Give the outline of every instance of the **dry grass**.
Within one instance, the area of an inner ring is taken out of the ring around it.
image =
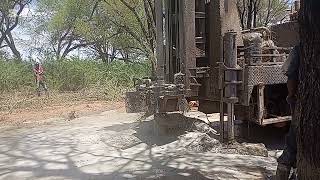
[[[36,87],[34,82],[34,78],[32,70],[32,64],[28,62],[17,63],[13,62],[0,60],[0,121],[10,121],[13,119],[23,121],[32,118],[42,118],[60,117],[67,113],[74,111],[102,111],[109,108],[109,103],[111,106],[116,102],[121,102],[125,92],[133,87],[133,78],[139,78],[149,76],[149,68],[148,63],[135,63],[129,64],[118,62],[109,64],[105,64],[89,60],[69,59],[61,61],[46,61],[44,64],[46,71],[45,75],[47,84],[49,88],[49,97],[44,95],[39,98],[36,94]],[[100,107],[97,110],[94,106]]]
[[[108,99],[105,94],[92,90],[85,90],[78,92],[58,93],[60,92],[51,91],[48,97],[45,95],[38,97],[34,91],[34,93],[30,92],[25,92],[7,93],[3,94],[0,98],[0,111],[4,112],[11,113],[16,110],[23,109],[41,109],[48,106],[53,106],[59,104],[73,104],[77,102],[85,101],[89,102],[98,101],[121,101],[122,97],[118,97],[113,99]]]
[[[75,117],[79,117],[84,115],[88,115],[105,111],[112,109],[118,109],[123,107],[124,105],[121,98],[114,100],[110,100],[108,101],[98,96],[93,94],[89,91],[81,91],[83,92],[71,93],[62,93],[52,92],[49,97],[44,96],[38,97],[34,94],[23,93],[5,94],[0,98],[0,125],[19,125],[23,124],[27,122],[32,122],[32,124],[38,124],[48,119],[54,118],[67,119],[69,118],[70,113],[74,113]]]

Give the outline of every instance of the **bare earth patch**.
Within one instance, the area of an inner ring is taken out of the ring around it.
[[[78,94],[71,94],[64,93],[66,94],[55,94],[50,96],[49,98],[44,96],[40,97],[36,97],[33,95],[11,95],[3,96],[0,100],[0,126],[18,126],[24,124],[29,124],[31,123],[35,125],[45,123],[50,123],[50,120],[71,120],[78,117],[86,116],[99,113],[110,110],[118,109],[122,109],[124,112],[124,103],[121,101],[112,101],[100,100],[97,98],[86,96],[82,96]]]

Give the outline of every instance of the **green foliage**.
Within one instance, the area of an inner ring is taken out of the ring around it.
[[[54,10],[55,12],[53,17],[52,17],[50,25],[49,30],[53,31],[54,30],[65,30],[65,28],[74,27],[76,26],[77,22],[86,21],[90,15],[90,11],[91,5],[94,2],[91,0],[67,0],[60,3],[63,3],[63,5],[56,5],[57,9]]]
[[[32,65],[27,63],[17,63],[13,61],[8,62],[0,60],[0,92],[6,91],[17,90],[23,90],[30,87],[34,84],[34,77],[32,73]]]
[[[126,33],[121,34],[121,37],[115,42],[116,46],[125,47],[133,47],[136,49],[141,49],[147,56],[151,56],[154,52],[153,51],[155,35],[153,31],[154,31],[155,27],[154,28],[155,23],[152,18],[154,14],[153,9],[150,9],[145,0],[105,0],[105,3],[100,7],[109,14],[108,19],[114,24],[112,25],[119,28]]]
[[[92,90],[106,96],[106,98],[117,98],[123,93],[131,88],[133,84],[132,79],[135,78],[139,78],[149,76],[150,72],[148,63],[143,63],[139,64],[135,63],[128,64],[121,62],[117,62],[109,64],[99,63],[94,61],[74,59],[70,60],[65,59],[60,61],[47,61],[44,65],[46,72],[46,81],[51,91],[68,92],[76,92],[86,90]],[[0,75],[0,92],[27,91],[35,91],[34,77],[32,71],[32,63],[17,63],[0,61],[0,69],[2,73]]]
[[[284,19],[288,14],[287,10],[290,9],[290,2],[287,0],[271,0],[265,1],[267,0],[262,0],[260,4],[259,12],[257,17],[258,23],[261,26],[265,26],[271,23],[271,24],[276,23]]]
[[[54,1],[48,0],[39,0],[37,9],[41,13],[51,12],[47,22],[43,22],[39,24],[40,27],[45,26],[44,31],[50,35],[50,44],[57,50],[65,49],[71,39],[74,41],[70,44],[75,44],[79,43],[86,44],[86,48],[92,49],[97,59],[101,58],[113,50],[115,50],[121,54],[129,55],[129,58],[136,59],[137,56],[149,58],[153,56],[154,50],[154,27],[152,8],[142,0],[58,0]],[[64,46],[60,48],[56,46]]]

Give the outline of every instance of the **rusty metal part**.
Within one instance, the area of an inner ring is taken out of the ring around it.
[[[157,78],[163,80],[165,77],[165,57],[164,48],[163,41],[164,43],[163,24],[163,2],[159,0],[158,0],[153,4],[155,5],[156,29],[156,40],[157,64]]]
[[[282,24],[280,24],[272,25],[270,28],[272,32],[272,39],[275,43],[276,46],[280,47],[291,48],[298,44],[300,40],[299,39],[299,23],[296,21],[290,21]]]
[[[224,79],[224,84],[225,88],[223,88],[225,92],[223,97],[224,101],[225,102],[221,101],[221,103],[227,103],[228,125],[228,140],[229,142],[233,142],[235,137],[234,134],[234,123],[235,119],[234,108],[235,102],[236,104],[238,100],[237,95],[237,87],[238,83],[237,70],[238,67],[237,62],[237,52],[236,39],[237,33],[232,31],[225,33],[224,39],[224,43],[225,55],[224,53],[225,60],[224,58],[225,66],[227,67],[223,74],[225,76]],[[224,118],[224,114],[222,110],[220,114],[221,126],[224,126],[224,120],[221,120]],[[223,105],[221,105],[221,108],[223,108]],[[224,135],[224,132],[220,133]]]
[[[283,65],[262,65],[260,66],[248,66],[244,68],[245,78],[244,84],[245,89],[244,91],[243,98],[240,98],[241,104],[243,104],[247,106],[249,106],[250,102],[250,100],[253,90],[254,87],[260,84],[270,85],[273,84],[286,84],[287,78],[283,73],[281,67]]]

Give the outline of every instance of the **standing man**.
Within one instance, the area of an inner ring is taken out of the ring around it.
[[[45,83],[44,73],[44,69],[42,65],[41,66],[40,62],[36,61],[35,65],[33,69],[33,70],[35,77],[37,88],[37,95],[40,96],[41,96],[41,87],[42,87],[47,95],[48,95],[48,94],[47,90],[48,91],[47,87]]]
[[[299,81],[299,76],[300,54],[300,45],[294,47],[289,56],[283,67],[284,72],[288,78],[287,85],[288,90],[288,94],[287,101],[290,106],[292,116],[293,116],[290,127],[289,132],[286,137],[286,145],[282,155],[279,157],[276,178],[276,180],[288,180],[292,168],[296,168],[297,154],[297,148],[296,133],[298,124],[294,118],[294,114],[297,97],[297,92]]]

